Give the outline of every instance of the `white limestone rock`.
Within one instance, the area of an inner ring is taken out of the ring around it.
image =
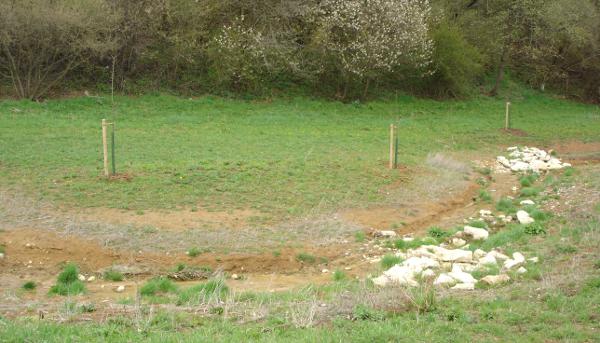
[[[479,281],[491,286],[492,286],[501,284],[510,281],[510,277],[508,275],[504,274],[499,274],[501,275],[488,275],[483,278]]]
[[[465,234],[469,235],[474,240],[485,240],[489,237],[489,233],[486,229],[477,228],[469,226],[465,226],[464,229]]]
[[[517,212],[517,218],[520,224],[527,225],[532,223],[536,221],[525,211],[521,210]]]
[[[454,290],[466,290],[470,291],[475,289],[475,283],[459,283],[457,284],[450,289]]]
[[[456,280],[447,274],[445,273],[441,273],[436,279],[433,284],[437,286],[451,286],[455,284],[456,284]]]
[[[535,202],[531,200],[527,199],[522,201],[521,200],[520,205],[535,205]]]

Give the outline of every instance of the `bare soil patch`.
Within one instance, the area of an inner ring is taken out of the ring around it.
[[[107,208],[95,208],[93,209],[84,209],[79,214],[84,221],[101,221],[116,225],[132,225],[139,228],[148,227],[153,227],[163,230],[184,231],[191,228],[215,228],[238,229],[249,226],[249,221],[253,218],[262,216],[259,212],[252,210],[237,210],[212,212],[201,209],[193,210],[189,209],[185,209],[174,211],[147,211],[140,212]]]

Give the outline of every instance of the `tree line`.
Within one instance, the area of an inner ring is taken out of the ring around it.
[[[341,100],[363,99],[387,92],[399,91],[438,98],[465,97],[478,92],[494,95],[498,93],[505,75],[539,89],[547,89],[586,101],[600,101],[600,0],[220,0],[0,0],[0,95],[31,99],[39,99],[73,89],[93,87],[105,92],[111,84],[118,92],[131,93],[167,89],[186,94],[207,93],[249,95],[261,95],[295,90]]]

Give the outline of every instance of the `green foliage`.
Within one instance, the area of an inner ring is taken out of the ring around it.
[[[194,248],[191,248],[186,252],[188,256],[192,257],[196,257],[203,253],[207,252],[207,250],[205,249],[201,249],[196,247],[192,247]]]
[[[480,201],[487,202],[489,202],[488,203],[492,201],[492,197],[489,192],[488,192],[485,190],[480,190],[479,193],[478,197]]]
[[[175,293],[177,290],[177,286],[170,280],[164,277],[158,277],[148,280],[140,289],[140,294],[144,296],[154,296],[158,294]]]
[[[521,197],[533,197],[537,196],[540,192],[541,191],[539,188],[533,187],[524,187],[526,188],[522,188],[520,194]]]
[[[28,281],[24,283],[22,287],[23,289],[28,291],[32,291],[36,289],[37,285],[34,281]]]
[[[438,240],[444,239],[450,236],[452,234],[451,233],[441,228],[437,227],[432,227],[428,229],[428,234],[429,236]]]
[[[361,243],[365,241],[366,239],[366,235],[364,231],[357,231],[354,235],[354,236],[356,242]]]
[[[79,271],[77,265],[71,263],[64,266],[63,271],[58,275],[57,281],[60,283],[66,283],[64,284],[72,283],[78,280]]]
[[[403,260],[402,258],[394,255],[389,254],[385,254],[382,258],[380,262],[382,268],[387,270],[397,264],[401,263]]]
[[[384,319],[386,315],[382,311],[378,311],[366,305],[360,304],[355,306],[353,312],[353,320],[370,321],[380,321]]]
[[[316,257],[313,255],[306,253],[300,253],[296,255],[296,260],[302,263],[312,264],[316,263]]]
[[[222,278],[209,280],[208,282],[190,287],[182,290],[178,295],[177,304],[180,305],[196,305],[212,301],[220,301],[229,293],[229,289]]]
[[[109,269],[105,271],[103,276],[105,280],[107,280],[115,282],[123,281],[124,277],[123,274],[117,271],[112,269]]]
[[[431,237],[427,237],[425,238],[413,238],[415,239],[408,241],[403,240],[405,239],[399,239],[395,241],[394,240],[393,247],[400,250],[402,250],[414,249],[423,245],[436,244],[437,244],[437,240],[435,238]]]
[[[527,174],[529,175],[524,175],[520,177],[520,185],[523,187],[530,187],[534,184],[538,177],[538,175],[536,174]]]
[[[468,226],[485,229],[487,228],[487,224],[485,221],[479,220],[473,220],[468,223]]]
[[[556,252],[560,253],[561,254],[572,254],[577,252],[578,250],[575,246],[566,244],[558,244],[556,247]]]
[[[58,295],[67,296],[80,294],[86,291],[85,285],[78,279],[79,271],[76,265],[71,263],[66,265],[61,273],[57,276],[57,283],[50,288],[49,294],[54,295]]]
[[[433,58],[434,72],[426,82],[428,92],[433,95],[439,97],[461,97],[467,95],[472,92],[476,83],[483,72],[482,57],[476,47],[470,44],[463,36],[459,28],[447,22],[443,22],[433,31],[432,36],[435,46]]]
[[[546,234],[547,232],[544,226],[540,223],[536,221],[536,222],[529,224],[525,226],[524,231],[526,234],[533,235],[537,235]]]
[[[347,276],[345,272],[341,270],[335,270],[333,274],[333,280],[336,281],[342,281],[347,279]]]
[[[501,198],[496,205],[496,210],[503,212],[507,214],[513,214],[517,212],[517,209],[514,204],[513,200],[512,200],[508,198]]]
[[[525,228],[523,225],[515,224],[511,224],[504,230],[498,232],[494,234],[490,235],[488,239],[481,243],[479,243],[481,248],[486,251],[490,250],[497,247],[506,247],[511,245],[525,242],[527,237],[526,238]],[[474,243],[470,244],[474,247],[477,245]]]

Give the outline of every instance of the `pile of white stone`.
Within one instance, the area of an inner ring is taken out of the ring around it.
[[[515,270],[519,274],[528,272],[523,266],[527,263],[537,263],[537,258],[531,258],[527,261],[523,254],[516,252],[510,257],[496,250],[486,252],[480,249],[473,251],[459,248],[453,249],[432,245],[425,245],[418,248],[409,250],[405,253],[400,252],[395,255],[406,259],[401,263],[396,265],[386,271],[380,276],[372,280],[376,286],[386,286],[392,284],[410,286],[419,286],[419,280],[433,280],[434,285],[440,287],[449,287],[456,290],[473,290],[477,282],[492,285],[508,282],[510,278],[506,272]],[[477,270],[485,270],[501,265],[499,275],[487,275],[479,280],[475,279],[471,273]]]
[[[558,158],[554,157],[549,153],[543,150],[533,147],[525,147],[521,148],[517,147],[510,147],[507,149],[509,153],[507,157],[498,155],[497,160],[499,167],[516,172],[532,171],[536,172],[550,170],[555,170],[570,167],[572,164],[561,162]]]

